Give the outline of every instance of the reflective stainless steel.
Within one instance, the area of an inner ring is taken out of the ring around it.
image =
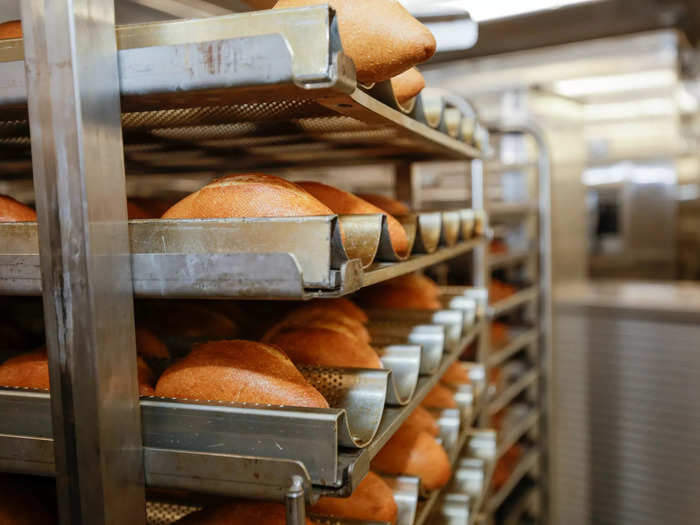
[[[383,476],[384,480],[394,492],[394,499],[398,508],[398,515],[396,525],[413,525],[415,518],[418,504],[420,480],[418,478],[410,476]]]
[[[415,325],[386,321],[388,322],[369,322],[367,327],[375,345],[397,344],[413,344],[422,346],[420,374],[433,374],[439,366],[446,348],[445,327],[431,324]]]
[[[458,461],[455,467],[455,472],[449,487],[449,492],[461,492],[466,494],[473,498],[479,497],[486,488],[485,483],[486,470],[487,464],[485,460],[479,458],[465,457],[461,457]]]
[[[448,492],[441,497],[431,515],[429,523],[432,525],[464,525],[470,523],[473,500],[468,494]]]
[[[411,398],[416,388],[420,372],[420,368],[422,349],[420,345],[389,345],[378,347],[375,346],[378,354],[385,368],[391,371],[387,395],[387,404],[392,405],[405,405]]]
[[[114,29],[114,2],[110,0],[28,0],[22,3],[27,98],[38,221],[41,225],[39,237],[46,342],[53,395],[51,400],[59,514],[60,522],[65,525],[121,523],[144,524],[145,514],[144,475],[137,385],[133,309],[119,97],[119,77]]]
[[[414,246],[414,253],[433,253],[437,248],[440,242],[442,227],[442,215],[438,212],[422,212],[418,214],[418,226],[415,245]]]
[[[448,211],[442,212],[442,226],[440,242],[444,245],[451,246],[458,242],[461,224],[460,213],[457,209],[453,211]]]
[[[456,448],[459,443],[462,417],[460,410],[456,409],[430,409],[430,411],[435,417],[440,431],[439,436],[443,448],[451,455],[456,452]]]
[[[379,325],[384,322],[390,322],[400,325],[414,326],[417,324],[430,324],[444,326],[445,328],[446,343],[449,348],[454,348],[454,345],[458,344],[465,324],[464,319],[465,316],[463,310],[427,310],[405,309],[367,309],[366,312],[372,323],[376,322]]]

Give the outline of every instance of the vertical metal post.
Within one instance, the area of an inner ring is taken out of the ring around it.
[[[415,166],[411,163],[402,163],[395,166],[395,191],[396,197],[399,201],[406,202],[413,210],[422,210],[421,183],[420,179],[415,172]]]
[[[145,497],[135,349],[132,288],[126,211],[124,169],[120,118],[119,83],[114,21],[114,0],[21,0],[33,167],[38,217],[46,338],[50,366],[51,398],[60,520],[63,525],[98,524],[136,525],[145,523]]]
[[[296,475],[292,477],[292,482],[286,497],[286,525],[304,525],[306,521],[305,496],[304,489],[304,482],[301,477]]]

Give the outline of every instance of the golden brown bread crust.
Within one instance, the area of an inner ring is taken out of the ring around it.
[[[44,349],[23,354],[9,359],[0,365],[0,385],[49,390],[49,375],[47,355]]]
[[[357,196],[384,211],[392,215],[404,215],[410,213],[410,208],[403,203],[395,199],[378,194],[358,194]]]
[[[302,305],[288,313],[268,330],[262,340],[264,342],[271,340],[276,334],[282,331],[307,326],[316,327],[331,323],[338,329],[345,329],[353,336],[366,343],[370,343],[370,335],[363,323],[368,319],[365,313],[348,300],[341,299],[313,301]],[[360,322],[357,318],[365,320]]]
[[[20,20],[13,20],[0,24],[0,40],[7,39],[22,38],[22,29]]]
[[[321,394],[307,382],[284,352],[270,345],[251,341],[234,340],[210,342],[194,345],[191,353],[164,371],[156,384],[156,396],[244,403],[264,403],[304,407],[328,408],[328,404]]]
[[[451,468],[447,454],[441,445],[428,432],[416,430],[402,425],[375,457],[371,464],[372,469],[381,472],[392,474],[404,474],[418,476],[426,489],[431,490],[443,487],[449,480],[451,475]]]
[[[424,431],[435,437],[439,436],[439,427],[435,418],[429,411],[419,405],[413,411],[406,420],[403,425],[417,432]]]
[[[412,68],[392,78],[391,83],[394,94],[398,102],[402,104],[417,96],[425,86],[425,80],[422,74],[415,68]]]
[[[36,212],[31,208],[23,204],[8,196],[0,195],[0,222],[15,222],[36,221],[37,219]]]
[[[166,359],[170,357],[170,353],[167,347],[151,330],[144,328],[136,328],[135,333],[136,343],[138,354],[147,358]]]
[[[394,499],[393,491],[381,477],[370,471],[349,498],[340,498],[324,497],[319,500],[317,504],[310,508],[310,512],[317,515],[362,520],[366,520],[395,523],[398,515],[398,509]]]
[[[387,217],[389,234],[394,251],[401,256],[405,255],[408,251],[408,240],[405,229],[397,219],[383,210],[364,200],[351,193],[318,182],[308,181],[302,181],[297,184],[327,206],[337,214],[385,214]]]
[[[385,282],[381,284],[363,289],[358,295],[358,300],[362,306],[373,308],[419,309],[437,310],[443,307],[439,298],[440,290],[436,283],[419,273],[411,273]]]
[[[450,384],[471,384],[471,379],[467,370],[459,362],[455,362],[449,367],[441,379],[444,382]]]
[[[0,525],[53,525],[56,521],[41,500],[30,487],[25,487],[20,484],[16,483],[13,477],[8,476],[0,478]]]
[[[396,0],[278,0],[275,9],[315,5],[328,3],[337,11],[339,30],[344,53],[352,59],[355,65],[357,81],[366,84],[387,80],[428,59],[434,54],[436,46],[435,39],[429,29],[417,20]]]
[[[252,174],[233,174],[217,179],[179,201],[163,214],[163,218],[169,219],[186,218],[274,217],[284,217],[330,215],[334,214],[330,209],[297,185],[276,176],[254,173]]]
[[[272,337],[269,342],[283,349],[295,364],[331,367],[382,368],[382,364],[377,354],[371,346],[357,338],[342,325],[327,323],[323,325],[319,323],[315,326],[310,326],[289,329],[281,332]]]
[[[177,525],[286,525],[285,505],[275,503],[238,500],[230,503],[208,507],[200,511],[195,512],[177,521]],[[314,525],[307,517],[305,525]]]
[[[0,385],[26,388],[50,390],[48,359],[45,349],[20,355],[5,361],[0,367]],[[137,358],[139,389],[139,395],[153,395],[153,388],[154,378],[152,372],[142,358]]]
[[[502,322],[492,322],[490,325],[490,343],[492,347],[497,347],[505,344],[508,340],[508,334],[509,330],[507,324]]]
[[[436,408],[457,408],[458,406],[455,400],[454,392],[449,388],[440,383],[437,383],[424,399],[422,403],[423,407]]]

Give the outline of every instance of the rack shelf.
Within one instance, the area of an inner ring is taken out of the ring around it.
[[[128,173],[183,173],[197,171],[266,170],[297,166],[355,164],[375,161],[479,158],[480,152],[457,135],[445,133],[444,115],[447,102],[441,97],[422,94],[411,109],[398,105],[388,82],[368,92],[357,86],[353,62],[343,54],[334,12],[324,5],[285,10],[269,10],[202,19],[182,20],[118,27],[117,37],[126,167]],[[0,77],[4,79],[0,92],[0,105],[4,116],[0,128],[0,144],[4,144],[9,162],[30,160],[24,58],[21,40],[0,41]],[[0,166],[0,175],[32,175],[30,166]]]
[[[516,250],[501,254],[493,254],[489,256],[489,266],[492,270],[502,268],[519,264],[527,260],[533,253],[533,251],[528,249]]]
[[[536,286],[532,286],[521,290],[507,298],[489,305],[488,312],[490,317],[493,318],[509,312],[527,303],[535,300],[538,296],[538,291]]]
[[[497,458],[499,458],[528,432],[535,427],[539,419],[539,412],[537,409],[533,409],[520,421],[511,429],[503,435],[499,435],[497,454]]]
[[[538,337],[538,331],[535,327],[523,330],[510,328],[511,332],[515,331],[517,333],[509,339],[506,343],[498,347],[493,348],[488,358],[488,365],[491,367],[496,366],[505,361],[521,350],[537,341]]]
[[[536,467],[538,462],[539,456],[538,450],[533,449],[528,451],[520,461],[503,487],[497,492],[490,496],[486,504],[486,512],[492,513],[501,506],[501,505],[522,479]]]
[[[527,388],[535,383],[539,374],[537,369],[532,369],[527,372],[519,379],[513,383],[488,402],[487,411],[490,416],[498,412],[504,408],[514,399]]]

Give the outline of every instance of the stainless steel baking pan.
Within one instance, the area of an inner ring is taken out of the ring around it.
[[[391,374],[388,382],[387,405],[405,405],[410,401],[415,391],[419,377],[422,349],[420,345],[387,345],[377,347],[376,349],[382,363],[386,369],[391,370]]]
[[[459,210],[460,216],[460,239],[465,240],[471,239],[475,234],[475,226],[476,216],[474,210],[470,209],[463,209]]]
[[[411,114],[413,118],[433,128],[439,128],[443,120],[446,105],[442,95],[433,91],[429,88],[424,88],[416,98],[415,105]]]
[[[484,491],[486,487],[485,482],[487,464],[485,460],[478,458],[462,457],[457,462],[452,480],[449,486],[449,492],[458,492],[466,494],[473,498],[478,498]]]
[[[476,300],[465,296],[455,296],[457,297],[443,298],[443,302],[448,309],[459,310],[463,312],[464,322],[464,331],[466,331],[475,324],[477,316],[478,304]]]
[[[410,255],[416,238],[418,218],[415,214],[397,216],[397,218],[405,229],[408,240],[408,245],[406,253],[400,254],[394,250],[389,233],[388,226],[387,216],[383,216],[382,226],[378,249],[376,256],[376,260],[382,262],[397,262],[406,260]]]
[[[442,228],[440,241],[442,245],[449,246],[455,245],[459,241],[460,221],[460,212],[456,210],[451,211],[442,211]]]
[[[459,442],[460,432],[462,428],[460,410],[456,409],[428,409],[435,416],[439,429],[439,438],[443,447],[449,455],[453,454]]]
[[[418,478],[411,476],[382,476],[384,480],[394,492],[394,499],[398,508],[398,515],[396,525],[413,525],[415,518],[418,504],[420,481]]]
[[[460,286],[440,286],[442,302],[446,305],[449,305],[451,300],[455,298],[465,297],[475,300],[477,304],[477,317],[481,318],[487,313],[489,296],[488,298],[488,290],[484,288]]]
[[[440,130],[445,133],[454,138],[459,138],[461,130],[462,114],[459,109],[452,107],[446,107],[440,127]]]
[[[439,246],[442,227],[442,216],[440,212],[419,212],[417,215],[418,219],[416,241],[413,248],[414,253],[433,253]]]
[[[372,85],[366,91],[375,98],[392,108],[398,110],[407,115],[412,113],[416,104],[416,97],[413,98],[403,103],[399,102],[396,97],[390,80],[379,82]]]
[[[370,322],[367,326],[374,344],[378,345],[395,344],[414,344],[421,345],[422,349],[420,370],[420,374],[433,374],[439,366],[446,348],[445,326],[427,324],[411,325],[387,321],[385,322]]]
[[[442,495],[436,504],[435,508],[431,514],[429,520],[430,525],[465,525],[470,523],[471,514],[472,498],[466,494],[462,493],[447,492]]]
[[[426,324],[440,325],[445,327],[446,341],[448,348],[454,349],[459,342],[463,332],[465,324],[464,319],[465,316],[463,310],[429,310],[407,309],[366,309],[367,314],[371,322],[392,322],[409,325]]]

